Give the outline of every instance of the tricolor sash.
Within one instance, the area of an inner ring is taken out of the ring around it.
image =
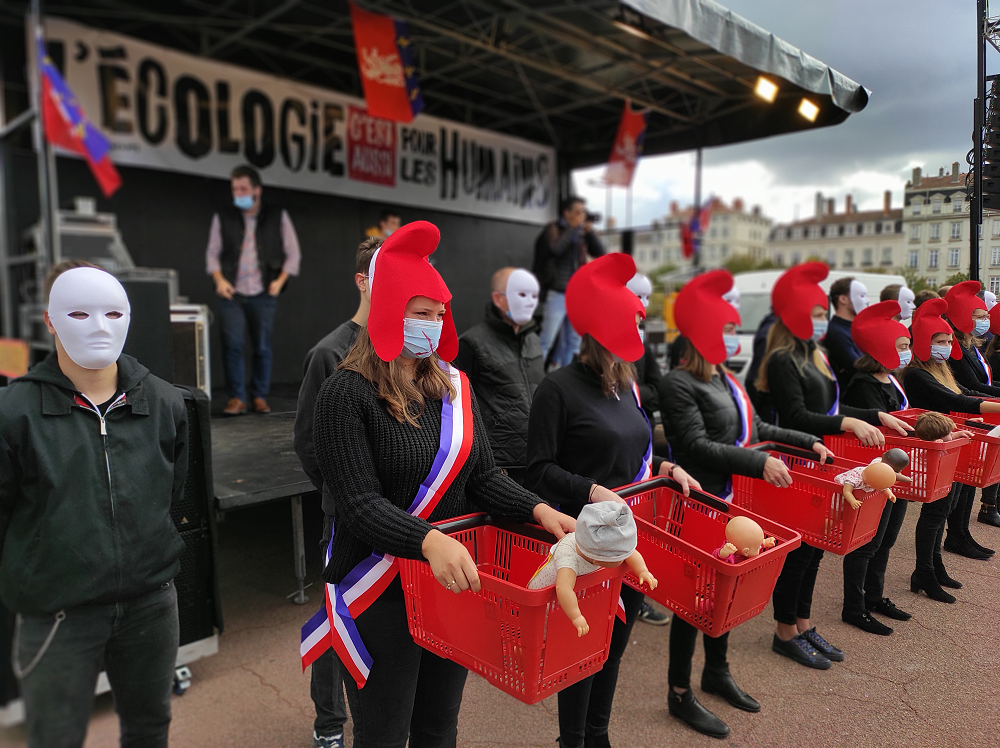
[[[728,386],[740,416],[741,430],[735,442],[736,447],[747,447],[750,443],[752,436],[754,410],[748,396],[741,384],[733,374],[727,371],[724,374],[724,380]],[[724,501],[731,502],[733,497],[732,486],[732,476],[727,482],[724,494],[720,496]]]
[[[986,382],[989,386],[993,386],[991,368],[977,347],[973,346],[973,349],[986,375],[987,380]]]
[[[905,392],[901,384],[893,374],[889,373],[889,377],[890,381],[900,393],[902,397],[902,404],[900,410],[907,410],[910,406]]]
[[[639,471],[632,482],[637,482],[649,479],[652,475],[652,429],[645,411],[642,409],[640,396],[637,384],[633,381],[632,386],[632,390],[638,409],[647,425],[647,430],[649,434],[649,442],[642,460]]]
[[[302,627],[300,653],[303,671],[331,646],[360,688],[364,687],[373,663],[354,622],[390,584],[398,572],[396,557],[375,550],[371,555],[352,569],[339,584],[325,584],[324,606]],[[453,401],[444,398],[442,406],[440,444],[430,470],[407,512],[411,515],[425,520],[430,516],[466,462],[473,443],[473,415],[469,382],[464,374],[442,361],[457,393]],[[325,557],[325,562],[329,563],[333,540],[333,528]]]
[[[839,382],[825,353],[820,350],[820,354],[830,373],[832,374],[835,387],[835,396],[834,401],[830,409],[828,410],[827,415],[834,416],[839,414],[839,397],[840,393]]]

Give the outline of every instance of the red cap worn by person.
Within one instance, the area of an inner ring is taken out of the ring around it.
[[[829,304],[828,296],[818,284],[829,275],[829,268],[822,262],[811,262],[794,266],[779,277],[774,286],[771,296],[772,308],[775,314],[795,337],[801,340],[809,340],[813,334],[812,312],[814,307],[818,305],[828,310]]]
[[[909,337],[910,333],[906,327],[892,318],[902,313],[899,302],[895,300],[888,300],[867,307],[857,314],[851,325],[852,338],[857,347],[887,369],[894,370],[900,366],[900,358],[896,346],[896,340],[900,337]]]
[[[948,302],[944,299],[930,299],[922,304],[914,311],[911,324],[912,338],[911,346],[916,357],[925,362],[930,360],[931,355],[930,346],[932,337],[936,334],[941,333],[952,334],[953,330],[943,316],[948,310]],[[960,350],[957,356],[953,346],[951,358],[961,358]]]
[[[574,273],[567,286],[565,296],[566,313],[573,328],[581,336],[588,334],[614,355],[625,361],[634,362],[641,358],[645,351],[636,322],[636,314],[645,319],[645,310],[640,299],[625,286],[637,272],[632,257],[622,253],[611,253],[589,262]]]
[[[1000,334],[1000,302],[992,307],[989,311],[991,323],[990,330],[994,335]]]
[[[964,333],[972,333],[975,326],[972,315],[976,309],[986,310],[985,301],[977,296],[982,287],[980,281],[970,280],[956,284],[950,288],[945,297],[948,306],[946,315],[948,319],[957,330]],[[961,359],[961,345],[957,338],[953,342],[952,359]]]
[[[727,271],[721,269],[705,273],[689,281],[678,294],[674,308],[674,317],[677,328],[709,364],[714,366],[726,360],[727,353],[723,336],[723,328],[728,323],[740,324],[740,315],[733,306],[721,297],[733,288],[733,276]]]
[[[458,338],[450,308],[451,293],[439,273],[430,264],[427,257],[436,250],[441,235],[437,227],[427,221],[414,221],[393,232],[382,244],[372,257],[369,268],[369,285],[371,297],[371,307],[367,325],[368,333],[377,354],[385,362],[399,357],[404,345],[403,322],[406,306],[413,297],[424,296],[446,305],[439,345],[436,352],[440,360],[451,361],[458,353]]]

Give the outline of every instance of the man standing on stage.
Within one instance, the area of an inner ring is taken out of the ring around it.
[[[459,340],[459,351],[454,364],[467,375],[475,393],[497,465],[522,486],[526,472],[528,418],[534,393],[544,376],[544,361],[533,315],[538,303],[539,284],[534,275],[522,268],[505,267],[493,273],[491,284],[491,301],[486,305],[485,320],[463,333]]]
[[[323,383],[336,369],[353,345],[362,327],[366,326],[370,307],[369,268],[372,257],[383,241],[379,238],[368,238],[361,243],[356,254],[356,271],[354,281],[360,295],[359,306],[354,316],[340,325],[320,341],[307,353],[303,368],[303,379],[298,396],[296,417],[293,429],[293,444],[304,471],[313,485],[321,494],[324,513],[323,546],[324,553],[329,541],[332,521],[335,511],[335,498],[327,491],[315,455],[313,432],[316,398]],[[330,648],[313,663],[311,674],[311,695],[316,711],[314,726],[314,748],[344,748],[343,730],[347,717],[344,694],[342,666],[334,650]]]
[[[206,267],[215,284],[221,327],[223,360],[230,397],[223,412],[229,416],[246,413],[248,403],[244,354],[244,337],[249,329],[253,354],[253,370],[250,394],[254,410],[260,413],[271,412],[265,398],[269,393],[272,361],[271,340],[278,295],[282,292],[289,277],[298,275],[301,253],[295,230],[286,211],[277,206],[262,202],[262,185],[259,173],[252,166],[237,166],[231,173],[232,205],[221,210],[213,216],[206,256]]]

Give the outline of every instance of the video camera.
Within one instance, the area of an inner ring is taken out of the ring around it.
[[[594,224],[600,222],[603,216],[599,213],[587,211],[585,221]]]

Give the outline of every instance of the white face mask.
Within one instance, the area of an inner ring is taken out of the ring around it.
[[[82,368],[96,370],[103,369],[115,363],[121,354],[128,332],[130,317],[130,304],[125,290],[116,278],[101,269],[84,267],[68,270],[55,280],[49,296],[48,310],[50,321],[65,351],[72,361]]]
[[[652,291],[652,287],[650,279],[641,273],[638,273],[626,283],[626,287],[639,298],[642,303],[644,308],[648,308]]]
[[[900,360],[900,368],[907,366],[911,362],[912,358],[912,353],[910,349],[897,352]]]
[[[932,361],[941,362],[945,362],[950,358],[952,350],[952,345],[930,345],[930,357]]]
[[[524,325],[531,321],[538,304],[540,286],[534,275],[525,269],[518,268],[511,272],[508,278],[505,291],[508,307],[507,315],[515,325]]]
[[[740,310],[740,292],[736,286],[734,285],[732,289],[723,295],[722,299],[731,305],[738,311]]]
[[[900,289],[897,300],[901,310],[901,320],[910,319],[916,307],[915,302],[915,296],[914,291],[903,285]]]
[[[989,311],[997,304],[997,300],[996,296],[993,292],[989,291],[984,291],[983,294],[984,301],[986,305],[987,311]]]
[[[868,293],[865,285],[857,280],[852,280],[850,287],[850,298],[855,314],[859,313],[869,305]]]
[[[426,320],[403,318],[403,325],[404,343],[401,354],[404,358],[421,359],[431,356],[438,348],[443,328],[443,321],[435,320]]]

